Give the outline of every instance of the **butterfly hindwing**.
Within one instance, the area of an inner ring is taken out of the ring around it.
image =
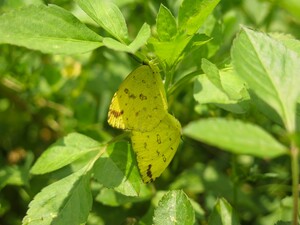
[[[178,146],[180,142],[181,130],[180,124],[176,118],[169,114],[167,114],[158,125],[152,130],[148,132],[133,131],[131,139],[134,150],[137,156],[138,166],[144,182],[147,183],[151,182],[161,175],[161,174],[169,164],[173,158],[176,152]]]

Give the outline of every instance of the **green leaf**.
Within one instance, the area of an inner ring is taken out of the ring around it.
[[[0,190],[2,189],[7,185],[12,185],[17,186],[28,185],[29,176],[29,170],[24,170],[26,169],[19,166],[13,165],[15,166],[6,166],[2,168],[0,168]]]
[[[167,7],[161,4],[159,10],[156,21],[157,30],[158,36],[161,41],[170,41],[177,33],[177,26],[176,21],[174,17]]]
[[[193,122],[186,126],[183,130],[184,134],[192,138],[218,147],[224,150],[237,154],[247,154],[263,158],[267,157],[270,158],[276,157],[288,153],[288,149],[284,146],[278,142],[270,135],[258,126],[236,120],[234,121],[230,121],[223,119],[219,118],[217,119],[213,118],[211,119],[201,120]]]
[[[293,200],[292,196],[285,196],[280,199],[280,202],[269,203],[270,205],[271,203],[274,208],[273,211],[262,218],[260,220],[261,223],[264,224],[268,224],[268,223],[276,225],[283,225],[292,224],[290,220],[291,220],[291,216],[293,213],[293,209],[294,205],[293,204]],[[300,212],[300,207],[298,204],[298,212]],[[283,222],[285,221],[290,221],[288,222]]]
[[[124,18],[120,10],[116,5],[109,1],[89,0],[76,0],[76,1],[81,8],[98,24],[102,27],[115,38],[120,41],[126,43],[128,42],[128,32],[126,23]]]
[[[4,188],[4,187],[8,185],[21,186],[29,186],[29,181],[30,175],[29,171],[31,166],[34,159],[34,156],[32,152],[28,152],[25,154],[27,154],[22,165],[12,165],[0,167],[0,190]],[[1,202],[0,204],[0,209],[1,207]]]
[[[102,46],[102,37],[98,35],[88,28],[69,12],[57,6],[53,5],[46,6],[44,5],[30,5],[19,10],[15,10],[0,16],[0,43],[4,43],[22,46],[47,53],[58,54],[74,54],[87,52]]]
[[[193,225],[195,221],[195,213],[193,208],[188,198],[183,191],[179,190],[175,191],[174,189],[174,191],[170,191],[163,196],[154,212],[153,224],[158,225],[177,225],[175,224],[182,225]]]
[[[90,190],[90,172],[87,173],[87,168],[85,167],[80,170],[46,187],[39,193],[35,197],[33,201],[29,204],[29,208],[26,215],[23,220],[23,225],[48,225],[52,224],[59,225],[67,225],[65,224],[79,225],[85,223],[92,205],[92,196]]]
[[[206,49],[213,39],[210,37],[204,34],[201,34],[197,33],[192,36],[192,38],[188,43],[184,49],[184,50],[181,54],[180,59],[186,57],[184,56],[189,54],[192,55],[196,52],[198,52],[195,54],[198,55],[197,53],[200,53],[197,51],[203,51],[201,50]],[[206,54],[205,52],[204,54]]]
[[[194,88],[194,96],[195,100],[201,104],[213,103],[222,108],[229,111],[236,113],[243,113],[249,108],[248,101],[250,98],[244,83],[232,70],[228,69],[219,71],[217,67],[206,59],[202,59],[202,68],[205,73],[206,74],[198,76],[195,81]]]
[[[103,38],[103,44],[107,47],[114,50],[118,51],[122,51],[134,54],[138,49],[147,43],[147,41],[151,34],[150,27],[149,25],[145,23],[141,28],[134,41],[128,45],[122,43],[114,39],[110,38]]]
[[[110,38],[104,37],[103,39],[103,43],[106,47],[116,51],[129,52],[130,52],[129,46],[118,41],[112,38]]]
[[[209,42],[212,39],[207,36],[203,34],[196,34],[192,36],[182,36],[176,37],[176,39],[169,41],[160,41],[156,39],[153,38],[149,40],[149,44],[153,49],[156,55],[160,60],[161,61],[166,63],[170,68],[177,64],[181,58],[182,59],[186,54],[188,54],[192,52],[201,46]]]
[[[184,0],[181,5],[179,10],[178,21],[178,27],[181,32],[185,32],[189,35],[195,34],[199,29],[202,25],[207,17],[211,14],[213,10],[219,2],[221,0]]]
[[[145,45],[151,34],[151,30],[149,25],[145,23],[144,23],[140,30],[139,31],[136,37],[133,41],[134,42],[130,43],[129,48],[131,53],[135,53],[138,49]]]
[[[260,98],[266,103],[270,105],[281,117],[288,131],[293,132],[295,129],[295,122],[296,104],[300,91],[299,87],[300,79],[299,73],[300,69],[300,57],[295,52],[288,49],[280,42],[271,38],[265,34],[253,31],[244,27],[235,40],[233,46],[231,54],[232,56],[234,69],[247,83],[250,89]],[[265,109],[261,108],[262,112]]]
[[[140,190],[141,180],[133,152],[130,146],[127,142],[119,142],[111,144],[107,148],[106,153],[101,156],[96,162],[94,166],[94,175],[97,180],[107,188],[113,188],[117,191],[127,196],[137,196]]]
[[[138,196],[130,196],[124,195],[112,189],[106,188],[101,188],[101,189],[95,200],[103,204],[108,206],[112,206],[116,207],[117,206],[121,206],[125,204],[137,202],[140,202],[151,199],[152,195],[153,195],[151,187],[150,187],[146,185],[141,185],[141,190]]]
[[[129,203],[138,202],[142,200],[138,197],[122,195],[121,193],[117,192],[112,189],[106,188],[102,188],[96,198],[96,202],[97,201],[105,205],[115,207],[123,205]]]
[[[205,220],[205,212],[203,208],[201,207],[200,203],[192,199],[189,199],[192,206],[194,210],[196,219],[201,221],[202,219],[202,221]]]
[[[230,204],[223,198],[219,198],[215,206],[211,215],[210,214],[208,225],[240,225],[239,220],[237,215],[233,210]]]
[[[300,57],[300,41],[294,38],[292,35],[283,33],[270,33],[270,36],[275,39],[281,42],[290,50],[295,51]]]
[[[220,77],[219,71],[217,67],[214,64],[207,60],[203,58],[201,62],[201,67],[204,72],[207,76],[207,77],[211,82],[213,84],[219,89],[226,94],[227,94],[223,88]]]
[[[180,38],[170,42],[161,42],[154,39],[150,40],[151,47],[152,46],[155,53],[159,59],[163,62],[164,62],[171,67],[176,63],[182,54],[184,50],[193,37],[191,36],[188,37]]]
[[[219,21],[223,20],[222,15],[222,13],[218,11],[218,13],[214,13],[209,15],[202,25],[198,32],[199,33],[204,34],[208,36],[212,39],[208,44],[204,46],[203,50],[202,50],[205,54],[202,53],[204,57],[205,58],[209,58],[213,57],[220,48],[222,46],[226,43],[224,40],[227,36],[224,35],[224,24]]]
[[[58,141],[44,152],[38,159],[32,168],[31,171],[32,174],[42,174],[50,172],[58,169],[71,163],[81,157],[91,152],[95,152],[96,155],[100,151],[101,147],[99,143],[88,137],[84,135],[77,133],[70,133],[70,134]]]

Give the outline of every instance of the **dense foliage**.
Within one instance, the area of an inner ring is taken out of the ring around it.
[[[120,0],[111,1],[93,0],[55,0],[51,1],[31,0],[0,1],[0,201],[0,225],[30,224],[165,224],[219,224],[296,225],[299,221],[299,185],[300,73],[300,2],[296,0],[283,1],[265,0],[174,0],[156,1]],[[154,63],[159,67],[167,94],[169,112],[180,121],[182,128],[182,141],[172,162],[159,178],[149,184],[142,183],[128,132],[110,127],[107,122],[107,114],[112,96],[129,73],[142,64]]]

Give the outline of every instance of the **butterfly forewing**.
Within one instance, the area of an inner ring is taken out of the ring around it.
[[[112,126],[120,129],[124,129],[140,131],[147,131],[151,130],[158,125],[159,122],[164,118],[167,113],[167,103],[163,84],[159,72],[152,70],[147,64],[139,67],[131,73],[127,77],[120,86],[118,90],[114,95],[108,113],[108,123]]]

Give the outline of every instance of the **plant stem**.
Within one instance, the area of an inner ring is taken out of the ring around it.
[[[232,181],[234,186],[233,187],[233,206],[236,207],[237,205],[237,193],[239,182],[238,178],[237,165],[238,167],[237,162],[237,156],[233,154],[232,157]]]
[[[179,89],[184,88],[186,84],[192,81],[195,77],[200,75],[204,73],[201,71],[195,71],[186,75],[174,84],[168,91],[168,95],[173,95],[175,91],[178,91]]]
[[[299,196],[299,192],[298,188],[299,182],[299,164],[298,160],[299,150],[295,143],[293,142],[292,141],[291,152],[291,161],[292,179],[292,184],[293,202],[293,208],[292,225],[298,225],[298,212]]]
[[[128,132],[124,132],[119,135],[115,137],[109,141],[108,140],[107,144],[112,144],[110,143],[116,142],[130,136],[130,133]]]

